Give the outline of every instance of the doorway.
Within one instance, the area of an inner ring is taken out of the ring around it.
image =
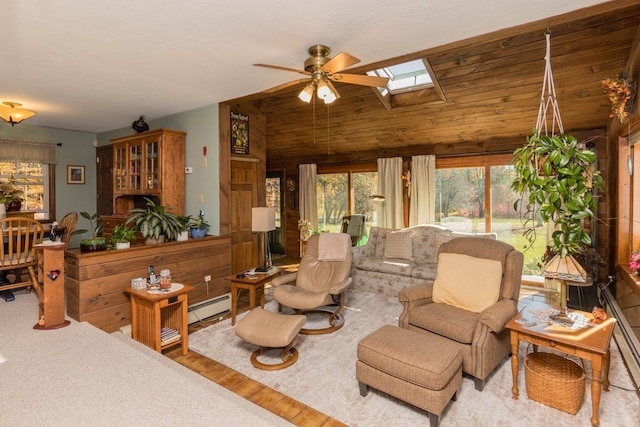
[[[275,207],[276,209],[275,217],[276,227],[275,231],[269,233],[269,243],[272,254],[285,255],[284,239],[283,214],[284,210],[283,199],[283,179],[284,175],[282,171],[272,171],[266,173],[266,207]]]

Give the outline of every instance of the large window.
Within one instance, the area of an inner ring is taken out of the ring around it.
[[[353,167],[333,167],[319,170],[316,179],[317,187],[318,229],[337,232],[341,230],[342,219],[345,215],[356,214],[365,214],[365,228],[367,229],[377,224],[376,204],[369,197],[377,193],[378,183],[378,176],[375,165],[371,166],[364,166],[358,170],[353,170]],[[366,241],[366,237],[359,243],[363,245]]]
[[[21,210],[35,212],[35,219],[45,220],[51,218],[51,212],[50,208],[52,195],[51,194],[51,184],[50,180],[53,166],[39,163],[17,162],[0,162],[0,179],[9,180],[16,186],[22,190],[23,197]]]
[[[480,158],[452,159],[441,159],[437,160],[436,181],[436,222],[448,228],[464,232],[495,232],[499,240],[509,243],[525,255],[524,275],[540,275],[541,271],[540,263],[546,248],[546,226],[541,220],[535,222],[537,239],[531,245],[523,236],[523,226],[520,214],[514,210],[514,203],[519,196],[510,188],[514,177],[514,170],[511,161],[511,155],[506,156],[488,156]]]

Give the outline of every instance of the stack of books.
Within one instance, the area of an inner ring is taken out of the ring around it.
[[[167,327],[163,327],[161,330],[161,344],[162,346],[173,343],[180,340],[181,336],[179,332],[171,328]]]

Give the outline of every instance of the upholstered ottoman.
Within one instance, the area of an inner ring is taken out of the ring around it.
[[[235,329],[235,334],[246,341],[259,346],[259,348],[252,353],[251,362],[254,367],[264,370],[277,370],[285,368],[296,362],[298,358],[298,351],[294,347],[299,332],[306,321],[305,315],[286,315],[265,310],[259,307],[250,311],[238,324]],[[259,361],[258,356],[264,352],[265,348],[283,348],[281,357],[283,363],[273,364],[266,364]]]
[[[385,325],[367,336],[360,341],[357,348],[356,377],[359,382],[361,396],[367,396],[370,386],[429,412],[430,425],[434,427],[438,425],[440,415],[450,400],[455,400],[462,380],[462,356],[452,341],[434,334],[417,332],[389,325]]]

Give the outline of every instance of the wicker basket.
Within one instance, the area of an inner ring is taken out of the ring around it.
[[[525,381],[528,398],[573,415],[577,413],[583,403],[585,392],[585,373],[583,368],[575,362],[559,355],[542,352],[529,353],[525,358]]]

